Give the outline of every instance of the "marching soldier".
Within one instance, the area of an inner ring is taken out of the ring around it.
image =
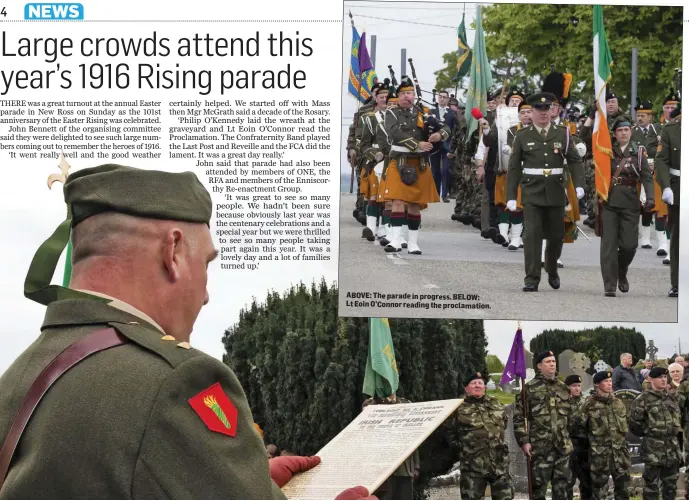
[[[460,465],[460,490],[462,499],[483,499],[487,484],[491,489],[491,499],[514,499],[514,489],[512,479],[509,473],[509,451],[505,439],[505,430],[508,420],[504,406],[495,398],[486,394],[485,377],[477,371],[463,380],[466,396],[463,402],[446,423],[449,440],[459,459]]]
[[[553,351],[546,351],[539,354],[534,360],[540,373],[526,384],[526,400],[524,401],[521,394],[517,395],[513,421],[515,438],[525,454],[531,458],[531,465],[534,499],[545,499],[547,484],[552,483],[552,499],[567,499],[567,490],[571,473],[569,466],[570,455],[573,449],[569,433],[569,418],[571,411],[571,404],[568,390],[564,383],[557,378],[555,357]]]
[[[662,491],[662,499],[675,499],[678,476],[682,458],[677,436],[681,430],[679,405],[676,398],[666,391],[668,370],[662,367],[654,367],[650,372],[647,380],[651,383],[651,389],[642,393],[633,401],[629,415],[629,430],[635,435],[642,438],[640,449],[640,457],[644,465],[643,481],[644,479],[643,499],[658,499]]]
[[[407,250],[409,254],[422,254],[418,244],[419,229],[421,220],[421,207],[431,203],[436,203],[440,201],[428,163],[428,154],[433,147],[433,143],[446,140],[450,133],[448,127],[442,127],[440,131],[432,134],[428,138],[424,138],[423,113],[414,105],[414,86],[411,81],[403,77],[397,90],[399,102],[397,108],[386,111],[384,123],[385,131],[391,140],[390,162],[386,173],[385,198],[391,200],[393,204],[391,216],[391,235],[390,242],[385,248],[386,252],[401,252],[401,235],[406,203],[408,210],[409,237]]]
[[[357,199],[355,208],[353,212],[353,217],[365,225],[365,200],[360,191],[361,189],[360,184],[361,168],[363,161],[363,157],[360,152],[360,144],[362,133],[362,117],[374,107],[375,103],[372,97],[371,97],[354,113],[353,122],[350,126],[347,143],[348,153],[348,158],[351,165],[355,167],[355,174],[357,182]]]
[[[647,149],[649,167],[654,176],[654,196],[655,208],[642,211],[642,225],[640,231],[640,245],[642,249],[652,249],[650,237],[651,233],[651,224],[655,215],[655,227],[658,244],[657,255],[663,257],[667,256],[667,236],[666,231],[667,205],[662,201],[661,190],[655,175],[654,162],[662,128],[660,123],[653,123],[653,116],[652,103],[637,98],[637,105],[635,109],[637,116],[637,123],[632,129],[632,141],[642,145]],[[642,199],[646,198],[647,194],[644,187]]]
[[[631,142],[631,120],[625,116],[619,116],[612,127],[614,134],[612,168],[607,201],[602,204],[602,230],[600,249],[600,262],[606,297],[616,297],[616,287],[623,293],[629,292],[628,269],[635,255],[638,244],[638,225],[640,212],[638,184],[642,184],[646,193],[645,210],[650,210],[654,205],[653,192],[653,178],[648,165],[646,149],[641,145]]]
[[[671,289],[668,293],[669,297],[678,297],[678,275],[680,216],[680,179],[681,157],[681,109],[679,105],[672,113],[675,119],[664,126],[661,135],[661,141],[658,147],[656,158],[657,179],[663,189],[662,198],[668,205],[668,220],[670,232],[670,256],[671,278]]]
[[[577,199],[584,196],[584,178],[581,157],[572,143],[569,129],[552,125],[549,108],[556,97],[550,93],[540,93],[530,96],[527,101],[533,108],[533,120],[531,125],[516,136],[507,174],[507,208],[511,211],[517,210],[517,192],[520,184],[524,209],[525,229],[523,239],[526,277],[523,292],[537,292],[541,276],[541,243],[544,237],[548,241],[545,254],[545,268],[550,286],[555,289],[560,289],[557,260],[561,252],[564,236],[564,211],[567,201],[564,170],[565,158],[576,188]]]
[[[573,447],[573,451],[570,457],[570,463],[571,475],[567,490],[568,495],[567,499],[574,499],[573,494],[573,488],[578,478],[579,481],[580,499],[584,500],[591,499],[597,499],[592,497],[588,455],[589,445],[588,435],[585,430],[578,429],[573,427],[573,421],[570,421],[570,435]],[[580,375],[571,375],[566,377],[564,383],[568,388],[574,417],[581,409],[586,400],[582,395],[582,381]]]
[[[590,477],[592,492],[589,498],[581,497],[581,499],[608,499],[608,480],[611,475],[614,483],[615,499],[629,499],[629,493],[631,458],[626,440],[628,429],[626,406],[613,394],[612,373],[608,371],[595,373],[593,380],[595,391],[583,404],[572,418],[573,433],[586,435],[589,443],[586,453],[589,458]]]
[[[375,83],[373,91],[373,96],[376,107],[363,115],[362,134],[360,149],[365,160],[361,173],[360,184],[360,192],[368,202],[366,211],[367,223],[361,236],[371,242],[375,241],[378,221],[380,214],[380,205],[377,200],[378,194],[379,179],[374,170],[375,165],[383,160],[384,155],[376,140],[377,125],[382,122],[384,114],[387,107],[388,85],[389,79],[382,83]],[[378,236],[380,237],[384,235],[383,225],[381,223]]]

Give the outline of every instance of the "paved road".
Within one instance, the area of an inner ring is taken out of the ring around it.
[[[592,242],[581,236],[572,244],[565,244],[562,257],[565,267],[559,270],[562,285],[559,290],[551,290],[544,271],[538,293],[521,292],[524,276],[523,251],[512,252],[480,236],[477,229],[449,220],[455,203],[431,204],[428,210],[422,212],[422,226],[419,242],[423,255],[408,255],[406,251],[387,255],[377,241],[372,243],[360,237],[363,227],[351,217],[355,199],[351,194],[342,194],[340,203],[339,312],[341,316],[365,317],[369,316],[419,318],[469,318],[484,319],[653,322],[677,322],[677,299],[667,297],[671,270],[656,256],[654,239],[654,250],[639,249],[629,271],[630,291],[613,298],[604,297],[599,261],[599,240],[588,227],[580,223]],[[441,295],[450,297],[434,301],[443,308],[430,308],[430,301],[420,295]],[[352,298],[347,293],[367,293],[379,293],[384,297]],[[387,295],[409,293],[409,298],[387,299]],[[465,294],[464,298],[452,299],[454,294]]]

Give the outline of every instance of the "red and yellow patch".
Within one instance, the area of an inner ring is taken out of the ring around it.
[[[235,407],[227,396],[218,382],[190,399],[189,403],[207,427],[212,431],[228,435],[233,437],[236,435],[237,419],[237,411]]]

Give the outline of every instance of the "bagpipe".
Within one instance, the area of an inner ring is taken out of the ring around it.
[[[412,58],[409,58],[408,61],[410,65],[414,85],[415,85],[417,96],[417,100],[414,106],[422,116],[423,124],[423,141],[427,142],[431,135],[440,131],[445,124],[443,117],[437,117],[431,113],[429,108],[425,107],[422,103],[426,102],[421,98],[422,92],[417,77],[413,63]],[[433,155],[439,151],[443,144],[442,140],[437,142],[433,143],[433,148],[429,153],[429,155]],[[433,91],[433,104],[437,109],[437,103],[435,103],[435,88]]]

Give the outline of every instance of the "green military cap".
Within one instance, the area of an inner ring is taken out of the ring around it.
[[[599,384],[606,379],[608,379],[612,377],[612,373],[609,371],[600,371],[595,374],[593,378],[593,383],[597,385],[598,384]]]
[[[569,386],[573,384],[580,384],[582,381],[580,376],[578,375],[570,375],[566,377],[564,381],[565,385]]]
[[[473,372],[464,378],[463,382],[463,386],[467,386],[473,381],[479,379],[485,382],[485,378],[483,374],[479,372]]]
[[[541,109],[546,109],[551,107],[552,103],[556,101],[556,97],[554,94],[547,92],[540,92],[532,95],[528,97],[527,102],[529,104],[534,108]]]
[[[632,119],[627,116],[621,115],[615,119],[611,128],[613,131],[620,127],[631,127],[632,125]]]
[[[677,94],[671,86],[669,94],[664,98],[663,105],[670,104],[678,104],[681,100]]]
[[[45,305],[55,300],[87,296],[93,300],[93,296],[50,284],[59,258],[69,239],[71,229],[91,216],[106,212],[115,212],[145,218],[209,224],[212,212],[212,201],[209,193],[193,172],[176,173],[136,168],[113,164],[107,164],[91,168],[82,169],[68,176],[63,189],[65,202],[68,206],[68,217],[41,246],[35,254],[26,277],[24,291],[26,297]]]
[[[662,367],[653,367],[650,371],[648,377],[651,378],[657,378],[665,376],[668,374],[668,370],[666,368]]]
[[[634,109],[637,113],[641,112],[652,113],[653,111],[653,104],[649,101],[643,101],[641,98],[637,97],[636,102],[637,100],[637,104],[634,108]]]

